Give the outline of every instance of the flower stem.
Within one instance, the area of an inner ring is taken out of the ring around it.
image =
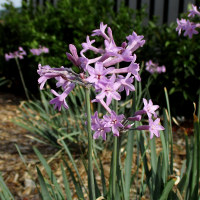
[[[112,178],[113,194],[113,199],[115,199],[116,189],[116,180],[117,164],[117,141],[118,143],[117,139],[118,140],[117,136],[114,136],[113,152],[113,164],[112,169],[113,167],[112,172],[113,172],[112,174]]]
[[[15,59],[19,72],[21,80],[25,93],[26,96],[29,101],[30,99],[27,88],[25,84],[25,83],[21,69],[19,62],[17,57],[15,57]]]
[[[130,195],[131,179],[131,172],[133,156],[133,151],[134,137],[134,133],[131,131],[129,131],[128,136],[127,144],[126,149],[127,153],[125,161],[125,200],[129,200],[130,199]],[[132,109],[133,113],[130,113],[133,115],[135,113],[136,109],[136,104],[137,96],[135,92],[133,95],[133,105]],[[137,82],[135,82],[135,87],[137,90]]]
[[[44,64],[44,60],[42,55],[41,54],[41,59],[42,67]]]
[[[91,200],[95,200],[96,199],[95,194],[94,176],[93,173],[92,156],[92,141],[91,124],[91,120],[90,103],[90,92],[89,88],[87,88],[85,89],[86,105],[87,121],[88,140],[88,181],[89,191],[89,195]]]
[[[116,184],[117,180],[116,182],[117,177],[116,179],[117,175],[116,177],[117,171],[117,162],[118,150],[117,152],[118,137],[116,136],[114,137],[113,150],[113,158],[112,173],[112,183],[113,189],[112,187],[113,191],[112,190],[113,194],[113,199],[115,199],[116,189]],[[118,113],[118,101],[116,101],[115,104],[115,109],[117,115]]]

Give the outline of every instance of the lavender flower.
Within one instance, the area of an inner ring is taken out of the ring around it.
[[[122,128],[124,127],[122,123],[121,123],[124,118],[124,117],[123,113],[122,115],[118,115],[113,111],[112,110],[111,115],[105,115],[103,118],[105,123],[105,127],[111,127],[112,129],[113,135],[115,136],[119,136],[119,132],[118,128]]]
[[[80,69],[85,71],[87,68],[88,63],[88,59],[84,57],[80,57],[78,56],[76,47],[72,44],[69,45],[69,49],[71,53],[71,54],[67,52],[66,53],[68,59],[76,66],[80,68]]]
[[[157,63],[153,63],[152,60],[148,60],[150,61],[146,62],[146,69],[149,73],[153,74],[156,73],[160,73],[158,74],[166,72],[166,68],[163,64],[163,66],[158,66],[158,64]]]
[[[90,41],[89,36],[87,36],[86,39],[87,42],[86,43],[82,43],[83,50],[80,52],[80,55],[83,57],[85,57],[83,53],[89,50],[90,50],[96,53],[101,53],[105,52],[101,49],[99,49],[91,45],[96,41],[94,40]]]
[[[32,48],[34,49],[30,49],[30,52],[34,55],[38,56],[43,53],[49,53],[49,49],[48,48],[43,46],[39,46],[39,48],[38,49]]]
[[[62,68],[52,68],[49,66],[43,66],[39,65],[38,73],[40,77],[38,81],[40,85],[40,89],[42,89],[47,80],[54,77],[57,81],[56,86],[62,88],[64,91],[60,94],[53,90],[51,91],[56,97],[49,102],[60,111],[62,106],[68,110],[68,106],[65,99],[77,84],[82,85],[85,87],[93,87],[97,93],[95,97],[92,101],[92,103],[96,102],[101,104],[108,114],[104,115],[102,119],[99,118],[97,111],[91,118],[92,122],[91,127],[94,132],[93,137],[95,139],[101,137],[106,141],[106,134],[112,131],[114,136],[119,136],[120,132],[124,132],[131,128],[134,125],[128,123],[142,120],[142,114],[147,114],[150,119],[153,114],[155,118],[156,116],[155,110],[159,107],[153,104],[150,99],[148,104],[147,99],[143,99],[144,105],[143,110],[137,111],[134,116],[126,119],[124,115],[118,115],[109,107],[113,99],[119,101],[121,98],[120,92],[125,90],[127,96],[136,89],[133,84],[134,80],[141,81],[139,73],[140,69],[139,65],[136,61],[136,56],[135,51],[144,45],[145,41],[142,36],[138,35],[134,32],[130,35],[126,37],[127,41],[123,41],[119,47],[114,40],[111,28],[101,22],[99,29],[94,30],[91,36],[96,36],[103,37],[104,41],[104,46],[99,47],[95,47],[95,40],[90,38],[88,35],[86,38],[86,42],[82,43],[83,48],[80,53],[79,57],[76,47],[72,44],[69,45],[69,49],[70,53],[66,53],[68,59],[82,71],[78,74],[68,68],[60,67]],[[118,68],[113,66],[122,62],[126,62],[128,67]],[[88,51],[93,52],[95,56],[91,58],[87,58],[85,54]],[[151,125],[145,125],[146,130],[150,130]]]
[[[96,96],[96,99],[105,99],[103,98],[107,97],[106,104],[109,106],[112,100],[112,99],[119,100],[121,99],[121,97],[119,93],[117,92],[118,88],[119,90],[120,84],[119,82],[115,82],[116,78],[116,77],[114,74],[108,81],[101,85],[101,89],[102,89],[100,93]]]
[[[157,105],[153,105],[153,103],[151,99],[149,100],[149,104],[148,102],[144,97],[143,100],[144,106],[143,110],[145,111],[149,118],[151,118],[152,115],[154,115],[154,117],[157,117],[157,114],[154,112],[160,107]]]
[[[57,107],[59,111],[61,111],[61,107],[63,104],[64,108],[68,109],[69,108],[67,104],[65,99],[71,91],[72,90],[74,89],[75,85],[76,84],[72,83],[70,84],[69,84],[67,88],[66,88],[62,94],[58,94],[55,90],[51,90],[51,92],[57,97],[53,99],[50,102],[50,104],[55,104],[54,108],[56,109]]]
[[[160,131],[165,129],[164,128],[161,124],[160,126],[160,118],[158,118],[154,121],[151,119],[149,119],[149,125],[144,125],[136,127],[136,130],[146,130],[150,131],[150,139],[152,139],[154,135],[157,137],[161,136],[160,135]]]
[[[98,29],[94,30],[92,36],[98,35],[96,36],[101,36],[106,40],[110,40],[110,38],[105,34],[105,30],[107,26],[108,25],[104,25],[102,21],[100,24],[100,29]]]
[[[135,91],[135,87],[132,85],[133,81],[133,77],[129,77],[131,76],[131,73],[128,73],[126,77],[125,77],[121,75],[116,76],[118,77],[118,82],[122,83],[121,84],[121,86],[120,86],[118,91],[121,92],[124,90],[126,91],[126,95],[128,96],[130,92],[131,91]]]
[[[151,119],[149,119],[149,127],[150,135],[150,139],[152,139],[154,135],[157,137],[161,136],[160,135],[160,132],[158,131],[164,130],[164,128],[161,124],[160,126],[160,118],[158,118],[154,121]]]
[[[192,17],[191,18],[195,17],[195,15],[200,16],[200,12],[197,10],[197,6],[196,6],[192,4],[192,9],[190,10],[189,11],[188,17]]]
[[[129,41],[128,44],[127,49],[131,49],[129,50],[134,51],[138,49],[138,48],[143,46],[145,42],[145,40],[141,40],[145,37],[143,36],[139,36],[133,31],[132,35],[127,36],[127,40]]]
[[[191,23],[188,19],[187,22],[185,26],[184,28],[183,26],[183,30],[185,30],[184,36],[187,36],[188,34],[189,38],[192,38],[193,34],[198,34],[198,31],[195,29],[200,26],[196,24],[192,22]]]
[[[6,52],[5,57],[6,61],[8,61],[8,60],[16,58],[23,59],[26,54],[26,51],[21,47],[20,47],[17,49],[19,50],[12,53],[10,52],[7,54]]]
[[[177,19],[177,23],[178,25],[176,29],[176,32],[177,30],[179,35],[180,35],[182,30],[185,31],[184,34],[184,36],[188,36],[189,38],[193,38],[191,37],[195,34],[196,34],[200,33],[196,30],[196,28],[200,28],[200,23],[191,22],[190,20],[182,19],[181,20]],[[189,11],[188,17],[192,18],[196,16],[194,15],[200,16],[200,12],[198,11],[196,6],[192,5],[192,9],[190,10]]]
[[[104,139],[102,140],[106,140],[106,133],[110,132],[111,130],[111,128],[107,127],[105,127],[104,119],[103,121],[102,119],[100,120],[98,116],[98,112],[96,111],[94,115],[94,116],[91,117],[91,127],[94,132],[93,137],[93,139],[96,139],[100,137],[100,136]]]
[[[91,83],[94,83],[95,89],[99,89],[101,85],[102,84],[108,82],[108,80],[106,76],[110,72],[115,68],[107,68],[107,69],[104,67],[102,62],[96,62],[95,64],[95,68],[94,68],[90,66],[88,66],[87,71],[88,71],[90,75],[86,80]]]

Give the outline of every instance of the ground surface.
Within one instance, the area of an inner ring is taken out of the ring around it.
[[[17,109],[20,104],[21,99],[9,94],[4,94],[0,93],[0,171],[7,185],[17,200],[38,200],[39,198],[38,193],[33,182],[32,183],[31,178],[28,173],[29,170],[36,178],[36,172],[35,167],[37,163],[38,165],[38,160],[33,151],[31,147],[35,146],[39,149],[46,158],[50,157],[57,152],[50,146],[38,143],[31,139],[31,134],[25,130],[17,126],[12,122],[13,118],[20,114]],[[175,156],[174,163],[174,170],[177,176],[179,175],[181,166],[185,157],[184,138],[184,134],[182,129],[176,128],[174,135],[174,152]],[[106,152],[102,155],[104,158],[104,169],[107,176],[109,175],[109,164],[106,160],[110,159],[110,152]],[[57,176],[61,176],[61,171],[57,169],[60,161],[57,157],[53,162],[53,167]],[[18,145],[27,162],[28,169],[22,161],[16,149],[15,144]],[[159,140],[157,142],[157,150],[160,151],[161,149],[161,144]],[[85,177],[84,169],[80,167],[80,174]]]
[[[25,130],[15,125],[12,121],[19,113],[17,109],[20,103],[20,99],[13,96],[9,94],[0,94],[0,171],[7,185],[16,199],[29,200],[35,200],[39,199],[35,186],[31,180],[30,175],[29,177],[28,171],[25,165],[22,161],[17,151],[15,144],[17,144],[25,158],[26,162],[27,160],[28,168],[35,174],[35,166],[38,161],[32,148],[35,145],[47,158],[49,153],[47,152],[52,152],[52,148],[50,146],[41,144],[36,142],[29,137],[32,135]]]

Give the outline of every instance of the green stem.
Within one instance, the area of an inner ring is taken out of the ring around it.
[[[85,89],[86,105],[87,121],[88,140],[88,181],[89,191],[89,195],[91,200],[95,200],[96,199],[95,194],[94,176],[93,173],[92,156],[92,144],[93,138],[92,140],[91,125],[91,120],[90,103],[90,92],[89,88],[87,88]]]
[[[127,147],[126,151],[127,153],[125,163],[125,200],[129,200],[130,198],[130,194],[131,178],[131,170],[132,166],[133,152],[134,135],[135,134],[131,131],[129,131],[128,136],[127,144],[126,149]],[[133,113],[131,114],[135,113],[136,109],[136,95],[134,92],[133,97],[133,108],[132,106]],[[137,90],[137,82],[135,82],[135,87]]]
[[[112,179],[113,193],[113,199],[115,199],[116,189],[116,178],[117,164],[117,139],[118,139],[115,135],[114,139],[113,150],[113,167],[112,165],[113,170],[112,168],[113,174],[111,175],[113,175]]]
[[[44,60],[42,54],[41,56],[41,61],[42,67],[44,64]]]
[[[112,183],[113,189],[112,187],[113,191],[112,190],[113,194],[113,199],[115,199],[116,189],[116,184],[117,180],[116,182],[117,177],[116,179],[117,169],[117,164],[118,166],[117,161],[118,151],[117,147],[118,141],[118,137],[115,136],[114,138],[113,149],[113,158],[112,173],[113,171],[112,176]],[[118,101],[116,101],[115,104],[115,109],[117,115],[118,113]]]
[[[25,84],[25,83],[21,69],[19,62],[17,57],[15,57],[15,59],[19,72],[21,80],[25,93],[26,96],[29,101],[30,99],[27,88]]]

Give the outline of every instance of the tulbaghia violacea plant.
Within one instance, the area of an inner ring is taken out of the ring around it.
[[[21,47],[18,47],[18,50],[13,52],[6,53],[5,56],[5,60],[8,61],[11,59],[15,59],[19,72],[21,80],[25,93],[26,96],[28,100],[30,100],[29,93],[28,95],[28,90],[25,83],[21,69],[18,59],[19,57],[19,59],[23,59],[25,55],[26,56],[27,55],[25,50]]]
[[[38,73],[40,77],[38,81],[40,84],[40,89],[42,89],[46,81],[51,78],[55,78],[57,81],[57,87],[62,87],[64,93],[58,94],[55,90],[50,90],[56,97],[49,102],[54,105],[60,111],[62,106],[68,109],[68,106],[66,102],[66,98],[70,92],[74,88],[77,83],[86,87],[93,87],[96,92],[96,97],[91,101],[99,103],[105,108],[108,114],[101,119],[98,118],[98,112],[92,118],[92,129],[94,132],[94,139],[99,138],[96,136],[103,136],[104,141],[106,138],[105,133],[109,133],[111,128],[114,136],[119,136],[119,132],[127,128],[128,118],[123,115],[118,115],[109,107],[113,99],[119,101],[121,98],[120,92],[125,90],[127,95],[135,90],[133,83],[135,78],[139,82],[141,79],[139,73],[140,68],[136,61],[136,56],[135,51],[145,43],[142,36],[138,36],[134,31],[131,35],[127,36],[127,41],[123,42],[120,47],[116,45],[113,37],[111,28],[107,27],[107,35],[105,31],[107,26],[101,23],[99,29],[93,31],[92,36],[101,36],[104,40],[104,48],[98,48],[92,45],[96,40],[91,40],[87,35],[86,42],[81,44],[83,48],[80,54],[81,56],[79,57],[75,46],[71,44],[69,45],[70,53],[66,53],[69,60],[82,71],[78,74],[68,68],[60,67],[62,68],[52,68],[49,66],[43,66],[39,65]],[[148,109],[144,109],[141,115],[147,113],[150,120],[152,116],[148,114],[154,109],[159,107],[153,105],[151,99],[148,104],[146,99],[144,99],[144,108],[148,106]],[[92,51],[99,56],[93,58],[87,58],[84,54],[88,51]],[[121,68],[115,68],[115,65],[122,62],[127,62],[127,67]],[[102,130],[102,134],[98,133],[101,128]],[[138,115],[137,111],[133,118]],[[164,128],[158,127],[161,131]],[[161,71],[164,71],[163,65]],[[161,72],[158,69],[157,72]]]
[[[200,13],[197,8],[198,7],[192,4],[192,8],[189,12],[188,16],[190,19],[186,19],[188,20],[182,18],[181,20],[177,19],[177,23],[178,25],[176,29],[176,31],[178,31],[179,36],[181,33],[181,31],[185,31],[184,34],[184,36],[189,36],[187,37],[192,38],[194,34],[198,34],[199,33],[196,29],[196,28],[200,28],[200,23],[196,23],[191,21],[189,21],[193,19],[192,18],[196,17],[194,16],[200,17]]]
[[[150,61],[146,62],[146,71],[147,71],[152,74],[159,73],[157,74],[164,73],[166,72],[166,67],[164,65],[160,66],[156,63],[152,62],[152,60],[148,60]]]
[[[82,49],[79,57],[76,47],[70,43],[69,47],[70,53],[66,53],[68,59],[76,66],[80,69],[80,73],[78,74],[71,69],[62,67],[60,68],[52,68],[49,66],[43,66],[39,65],[38,73],[40,77],[38,81],[40,85],[40,89],[43,89],[44,85],[48,79],[55,78],[57,82],[56,86],[62,88],[63,92],[60,94],[53,90],[51,91],[56,97],[49,102],[54,105],[60,111],[62,106],[68,110],[66,99],[69,93],[74,89],[76,85],[81,85],[87,88],[94,88],[96,95],[92,102],[100,103],[107,113],[100,119],[97,110],[91,118],[89,113],[86,115],[91,119],[88,119],[87,124],[94,131],[93,138],[94,139],[101,137],[106,141],[106,135],[111,132],[117,138],[121,133],[130,129],[141,130],[149,130],[151,134],[149,138],[153,138],[154,135],[158,137],[160,135],[159,131],[164,129],[164,127],[160,125],[160,121],[155,112],[159,106],[153,104],[151,100],[143,99],[144,106],[142,110],[136,111],[133,116],[126,116],[123,114],[118,114],[116,111],[112,110],[111,103],[113,99],[117,101],[121,100],[121,92],[125,90],[127,97],[131,92],[135,92],[135,88],[133,84],[134,80],[141,81],[141,78],[139,73],[140,67],[138,63],[136,63],[136,56],[135,51],[144,45],[145,41],[142,36],[138,35],[134,32],[130,35],[126,37],[127,41],[125,41],[119,46],[117,46],[114,40],[111,28],[100,22],[100,28],[93,31],[92,36],[97,36],[102,37],[105,43],[98,48],[94,46],[95,40],[91,40],[89,36],[86,37],[86,42],[82,43]],[[145,113],[148,117],[149,124],[146,125],[135,127],[133,122],[140,121]],[[85,54],[89,51],[94,53],[95,57],[89,58]],[[120,68],[115,66],[119,65],[122,62],[126,63],[126,67]],[[115,178],[112,183],[115,184]],[[115,187],[113,187],[113,191],[115,191]]]

